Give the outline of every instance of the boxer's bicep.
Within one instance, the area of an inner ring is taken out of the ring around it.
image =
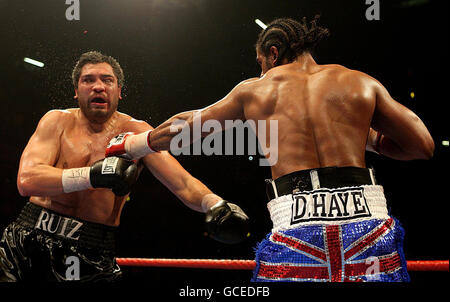
[[[200,110],[202,121],[203,122],[210,120],[215,120],[219,122],[224,125],[226,120],[240,120],[244,119],[244,112],[242,104],[239,99],[239,98],[234,95],[230,94],[218,102],[212,105]]]
[[[200,110],[202,119],[202,122],[209,120],[215,120],[219,121],[222,125],[223,128],[226,120],[245,120],[244,105],[247,99],[251,98],[251,94],[248,86],[253,80],[247,81],[242,82],[235,87],[223,98],[217,102],[211,105]]]
[[[372,120],[372,127],[387,137],[394,143],[406,154],[412,155],[412,157],[421,156],[419,153],[429,153],[431,147],[434,143],[428,130],[420,118],[412,111],[403,105],[395,101],[381,84],[376,88],[376,105]]]
[[[47,113],[40,121],[35,131],[29,140],[22,154],[21,161],[25,165],[47,164],[51,166],[55,164],[60,148],[60,120],[59,113]]]
[[[20,193],[24,196],[36,195],[43,190],[54,187],[57,190],[61,189],[61,181],[62,170],[53,167],[57,160],[60,148],[60,136],[61,122],[57,114],[49,113],[42,118],[33,134],[29,140],[22,154],[19,165],[19,169],[17,177],[17,185]]]
[[[156,150],[169,150],[172,138],[181,132],[188,133],[193,137],[193,131],[197,129],[194,125],[201,125],[202,132],[198,134],[204,137],[217,130],[217,123],[221,125],[221,130],[225,130],[226,125],[225,121],[230,120],[245,120],[244,107],[244,103],[251,95],[248,85],[256,79],[250,79],[239,84],[229,93],[222,99],[211,105],[199,110],[193,110],[180,113],[173,116],[154,129],[151,135],[151,146]],[[203,131],[204,127],[207,130]],[[191,141],[192,144],[194,138]]]

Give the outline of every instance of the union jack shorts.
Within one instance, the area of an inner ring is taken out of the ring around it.
[[[383,188],[375,185],[332,189],[324,188],[306,192],[300,192],[279,197],[269,202],[268,207],[274,227],[271,232],[256,248],[256,267],[251,281],[301,281],[324,282],[372,281],[376,282],[409,281],[403,249],[404,230],[399,221],[388,214]]]
[[[384,282],[409,282],[410,279],[406,269],[406,263],[403,251],[403,244],[404,230],[397,219],[391,217],[385,221],[377,219],[338,225],[310,225],[284,231],[272,232],[257,246],[256,259],[257,265],[254,271],[252,281],[299,281],[322,282],[344,282],[361,281]]]

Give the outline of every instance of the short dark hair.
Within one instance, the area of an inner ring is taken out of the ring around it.
[[[320,16],[316,15],[310,23],[310,27],[309,28],[305,17],[303,17],[301,22],[288,18],[278,18],[271,22],[259,35],[255,47],[265,55],[269,55],[271,46],[276,46],[279,52],[280,61],[285,58],[291,63],[295,58],[305,52],[312,52],[318,43],[325,37],[329,36],[329,29],[317,25]]]
[[[72,79],[74,87],[78,89],[78,84],[79,78],[81,74],[81,71],[84,65],[89,64],[108,63],[112,68],[114,73],[117,78],[119,87],[123,87],[124,83],[124,74],[122,69],[120,65],[116,59],[110,56],[105,55],[98,51],[90,51],[82,54],[76,64],[73,70],[72,75]]]

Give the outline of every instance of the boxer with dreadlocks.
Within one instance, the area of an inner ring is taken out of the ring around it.
[[[318,16],[309,25],[304,18],[301,22],[286,18],[273,20],[259,35],[256,45],[257,61],[261,68],[261,77],[242,81],[223,99],[203,109],[177,114],[152,131],[148,131],[134,136],[144,138],[142,144],[132,144],[135,138],[117,142],[113,139],[107,154],[125,156],[144,150],[169,150],[171,138],[178,134],[171,125],[178,120],[184,120],[189,129],[193,129],[194,117],[200,116],[201,123],[215,119],[223,124],[227,120],[277,121],[279,132],[277,161],[271,165],[272,179],[267,181],[268,207],[274,228],[258,246],[256,253],[256,265],[253,281],[409,281],[403,249],[404,230],[399,221],[388,213],[383,187],[377,184],[373,170],[366,167],[365,151],[375,152],[394,159],[403,160],[430,159],[434,151],[434,142],[426,127],[417,115],[394,100],[380,82],[366,74],[340,65],[319,65],[311,55],[319,42],[330,33],[327,29],[318,25]],[[271,131],[264,131],[266,137],[257,137],[262,141],[267,141]]]

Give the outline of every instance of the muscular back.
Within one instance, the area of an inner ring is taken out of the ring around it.
[[[434,142],[429,132],[419,117],[409,109],[392,99],[387,90],[375,79],[361,72],[350,70],[340,65],[317,65],[309,53],[298,57],[293,63],[287,63],[270,69],[267,62],[261,65],[265,74],[260,78],[245,80],[233,88],[225,97],[213,104],[199,110],[183,112],[175,115],[156,128],[151,134],[151,147],[157,150],[170,150],[171,139],[182,130],[173,131],[171,125],[178,120],[184,120],[189,129],[194,129],[194,121],[199,114],[202,122],[212,120],[219,121],[226,130],[228,120],[252,120],[257,126],[260,121],[265,122],[266,128],[265,134],[258,128],[256,133],[267,136],[258,138],[263,149],[268,149],[269,154],[265,154],[272,168],[272,178],[277,178],[294,171],[329,166],[348,166],[365,167],[365,150],[373,151],[376,142],[376,151],[391,158],[401,160],[430,159],[434,151]],[[272,130],[270,121],[278,121],[278,145],[273,147],[273,138],[268,137]],[[277,161],[271,161],[274,150],[278,153],[274,156]],[[201,132],[204,136],[210,134]]]
[[[246,119],[257,120],[266,120],[266,126],[272,120],[278,120],[278,161],[272,168],[272,174],[273,178],[298,170],[329,166],[350,166],[365,167],[365,161],[364,157],[367,138],[376,102],[376,95],[373,88],[374,82],[371,78],[359,72],[348,69],[338,65],[315,65],[309,68],[299,68],[298,64],[293,63],[274,68],[260,79],[249,82],[246,88],[249,93],[244,102],[244,114]]]

